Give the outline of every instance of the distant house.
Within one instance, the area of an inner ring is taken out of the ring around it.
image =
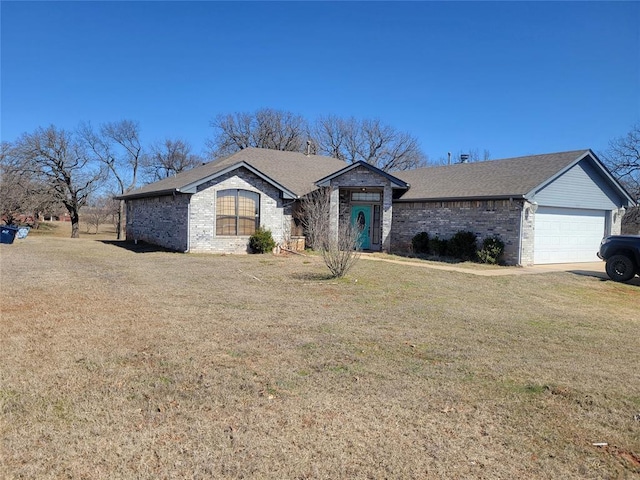
[[[519,265],[595,261],[600,240],[606,234],[619,233],[624,210],[636,203],[611,175],[591,150],[584,150],[386,173],[364,162],[349,164],[333,158],[262,149],[249,148],[175,176],[143,187],[122,196],[127,205],[127,238],[141,240],[182,252],[238,253],[247,251],[248,239],[258,225],[270,229],[276,241],[282,243],[300,232],[294,221],[294,213],[302,197],[321,187],[329,187],[331,194],[331,217],[333,226],[358,218],[364,223],[364,249],[389,252],[406,250],[415,234],[423,231],[446,239],[460,230],[473,231],[479,240],[496,234],[506,243],[505,258],[507,263]]]

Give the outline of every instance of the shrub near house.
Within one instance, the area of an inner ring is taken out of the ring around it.
[[[504,252],[504,242],[495,236],[485,238],[480,249],[477,248],[476,236],[473,232],[463,231],[459,231],[450,239],[441,239],[436,236],[431,239],[427,232],[421,232],[415,235],[412,239],[412,251],[416,254],[424,254],[442,257],[449,257],[464,261],[472,260],[476,260],[482,263],[495,264],[499,263]]]
[[[253,235],[249,239],[249,246],[251,250],[255,253],[264,254],[272,251],[276,247],[276,243],[273,238],[270,230],[264,229],[262,227],[258,227]]]

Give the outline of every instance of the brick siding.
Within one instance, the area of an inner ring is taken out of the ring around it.
[[[505,244],[504,262],[514,265],[519,262],[520,230],[523,204],[523,200],[482,200],[484,201],[410,202],[394,202],[393,207],[393,217],[391,229],[391,250],[398,252],[409,251],[413,236],[424,231],[432,237],[437,236],[443,239],[448,239],[461,230],[474,232],[480,243],[485,237],[498,236]],[[521,263],[533,263],[533,215],[530,215],[530,226],[523,231],[523,246],[530,243],[531,259],[523,258]]]
[[[260,200],[260,226],[270,230],[276,243],[282,243],[287,240],[290,229],[291,213],[290,200],[282,200],[278,189],[246,169],[240,168],[199,186],[197,192],[192,196],[189,217],[191,230],[189,252],[206,253],[247,253],[249,236],[222,236],[216,235],[216,193],[221,190],[230,189],[242,189],[258,193]]]
[[[227,189],[242,189],[258,193],[260,200],[260,226],[270,230],[276,243],[284,243],[289,240],[290,224],[292,217],[292,201],[281,199],[279,190],[247,170],[242,168],[198,187],[197,193],[191,195],[183,194],[127,200],[126,240],[140,240],[174,250],[198,253],[247,253],[249,236],[219,236],[215,234],[216,228],[216,191]]]
[[[189,205],[189,195],[181,194],[128,200],[126,216],[126,239],[130,241],[142,241],[177,251],[187,251],[188,247],[187,234],[187,220]]]

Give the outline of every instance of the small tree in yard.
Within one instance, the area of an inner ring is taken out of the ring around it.
[[[108,222],[114,213],[113,208],[113,199],[109,197],[99,197],[88,206],[83,207],[81,210],[81,216],[86,226],[86,232],[90,233],[92,227],[97,235],[100,225]]]
[[[99,230],[99,226],[107,220],[109,216],[108,212],[96,206],[86,207],[81,210],[81,216],[85,224],[86,229],[86,233],[91,233],[91,229],[94,229],[96,234],[97,234]]]
[[[330,189],[319,189],[302,198],[300,219],[304,228],[308,243],[312,249],[320,252],[333,278],[343,277],[360,257],[361,235],[361,230],[347,221],[339,225],[337,232],[333,231],[330,222]]]
[[[301,207],[298,218],[303,226],[307,245],[314,250],[320,250],[322,242],[329,236],[330,220],[330,192],[326,188],[321,188],[310,193],[301,200]]]
[[[361,231],[357,226],[345,221],[338,229],[337,235],[328,235],[321,243],[320,251],[326,265],[329,269],[333,278],[341,278],[356,264],[360,257],[361,235]]]
[[[143,158],[140,140],[140,128],[137,122],[130,120],[123,120],[116,122],[110,122],[102,125],[96,133],[88,122],[80,126],[78,135],[87,150],[91,152],[95,159],[106,168],[109,173],[115,180],[118,186],[118,193],[121,195],[135,188],[139,169]],[[124,200],[120,200],[117,216],[117,238],[120,239],[124,236],[125,204]]]

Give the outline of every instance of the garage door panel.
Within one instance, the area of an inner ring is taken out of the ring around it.
[[[534,256],[534,264],[598,261],[596,254],[600,242],[605,233],[606,224],[606,211],[594,210],[569,209],[550,207],[539,207],[535,215]]]

